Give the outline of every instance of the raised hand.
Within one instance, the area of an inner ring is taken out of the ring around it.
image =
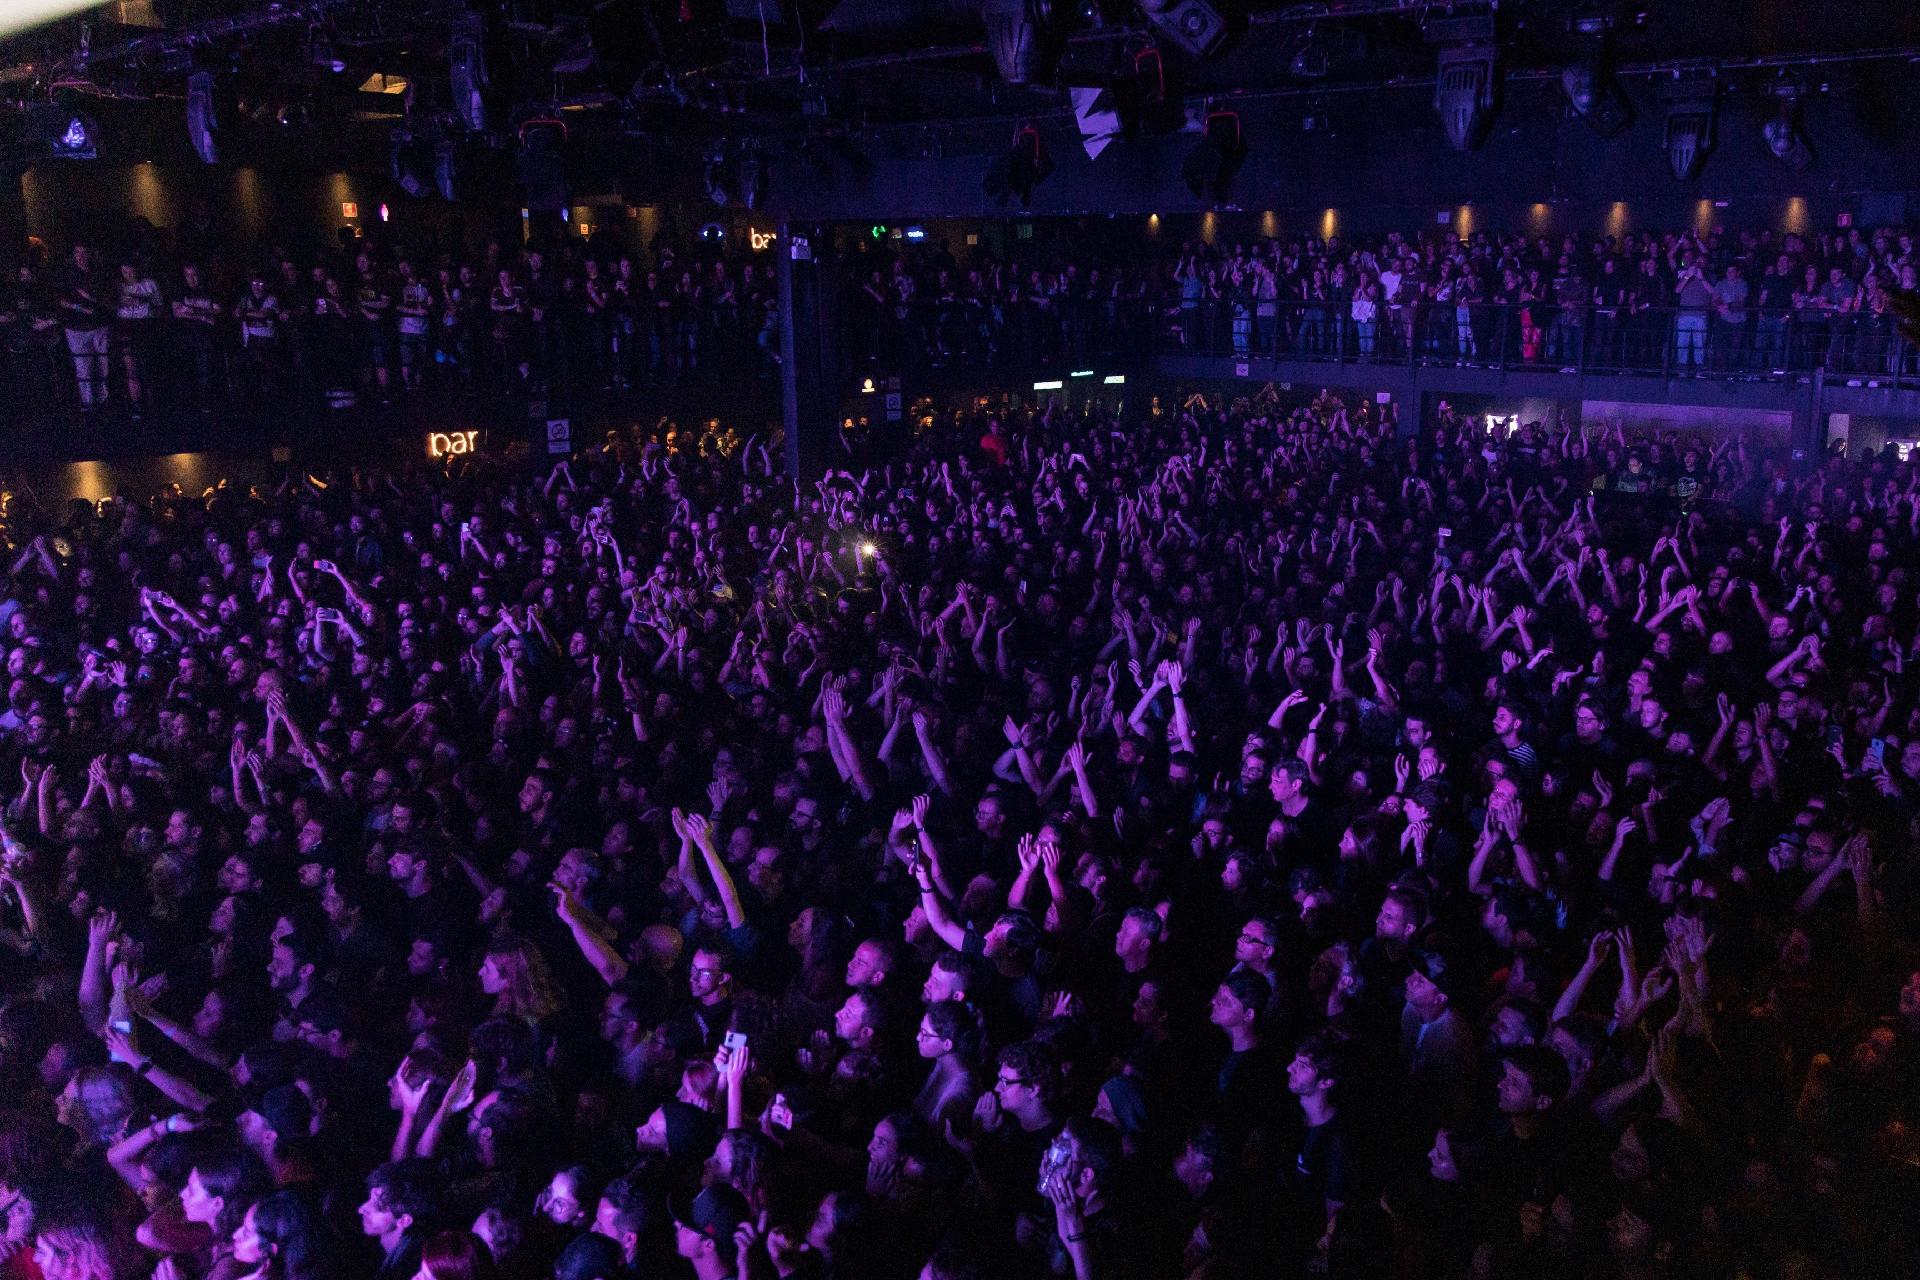
[[[468,1060],[461,1068],[449,1085],[441,1107],[449,1114],[457,1114],[468,1108],[474,1101],[478,1069],[473,1060]]]

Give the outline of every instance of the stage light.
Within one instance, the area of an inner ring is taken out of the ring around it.
[[[1205,0],[1139,0],[1141,11],[1163,36],[1195,58],[1207,58],[1221,51],[1234,33],[1234,27],[1222,13]]]
[[[1023,125],[1016,132],[1006,155],[996,160],[989,170],[983,185],[987,193],[1004,206],[1011,197],[1018,197],[1023,208],[1030,208],[1032,190],[1053,172],[1054,164],[1037,130],[1032,125]]]
[[[1615,138],[1631,125],[1635,114],[1632,104],[1602,61],[1596,56],[1571,65],[1562,72],[1561,84],[1570,106],[1601,138]]]
[[[451,140],[442,138],[434,146],[434,181],[435,187],[442,199],[452,202],[456,199],[457,183],[457,172],[455,146]]]
[[[1050,80],[1056,70],[1065,35],[1065,23],[1057,20],[1052,0],[982,0],[981,13],[994,59],[1004,81],[1013,86]]]
[[[1289,63],[1289,73],[1297,78],[1310,79],[1323,79],[1331,73],[1332,52],[1325,38],[1317,28],[1310,25],[1292,54]]]
[[[1798,82],[1789,78],[1783,78],[1775,83],[1771,91],[1776,101],[1776,115],[1763,126],[1762,135],[1770,153],[1796,170],[1804,169],[1816,157],[1801,128],[1801,107],[1805,90]]]
[[[89,114],[56,104],[42,113],[44,136],[50,154],[58,159],[89,160],[97,159],[99,136],[98,125]]]
[[[213,98],[213,76],[203,71],[190,76],[187,83],[187,99],[186,112],[188,132],[193,148],[204,164],[218,164],[217,120]]]
[[[1677,181],[1688,181],[1697,177],[1716,143],[1717,106],[1717,85],[1711,80],[1680,81],[1668,89],[1663,145],[1671,174]]]
[[[1450,144],[1457,151],[1474,151],[1483,143],[1490,127],[1497,94],[1497,71],[1494,45],[1486,44],[1444,49],[1440,52],[1434,104]]]
[[[424,198],[433,188],[433,157],[425,140],[416,136],[412,131],[402,127],[394,130],[390,137],[390,173],[396,185],[411,198]]]
[[[455,112],[466,127],[476,132],[484,130],[486,125],[483,91],[487,83],[482,41],[483,20],[480,14],[468,13],[454,19],[447,51],[452,98]]]
[[[1183,163],[1183,178],[1194,195],[1216,203],[1224,202],[1232,180],[1242,166],[1249,149],[1244,137],[1239,113],[1227,110],[1212,110],[1207,115],[1204,135]]]

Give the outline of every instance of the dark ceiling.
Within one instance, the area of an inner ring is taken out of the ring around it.
[[[0,43],[0,89],[15,115],[48,98],[80,99],[154,133],[180,135],[186,76],[212,70],[235,157],[256,161],[317,152],[336,162],[379,152],[403,120],[469,146],[508,147],[526,114],[563,108],[572,135],[673,149],[757,140],[769,149],[895,135],[926,151],[970,146],[969,134],[1008,121],[1067,113],[1066,86],[1106,86],[1152,42],[1163,51],[1170,98],[1190,104],[1235,97],[1318,97],[1432,81],[1437,21],[1491,13],[1505,76],[1550,77],[1596,44],[1594,19],[1608,23],[1607,52],[1624,78],[1647,77],[1680,64],[1720,64],[1722,76],[1764,83],[1780,60],[1817,60],[1797,73],[1816,81],[1854,64],[1885,66],[1920,59],[1920,4],[1816,4],[1803,0],[1480,0],[1330,0],[1314,3],[1215,0],[1236,33],[1222,53],[1196,60],[1157,34],[1145,11],[1168,0],[1017,0],[1063,33],[1059,67],[1038,84],[1008,85],[998,68],[975,0],[439,0],[127,0]],[[454,25],[468,11],[482,15],[487,79],[483,128],[474,130],[454,113],[447,52]],[[410,92],[377,92],[376,74],[405,79]],[[32,140],[15,126],[14,153]]]

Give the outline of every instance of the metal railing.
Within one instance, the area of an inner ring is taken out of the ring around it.
[[[1920,350],[1899,333],[1891,315],[1843,314],[1831,316],[1764,313],[1752,307],[1734,317],[1693,309],[1564,308],[1551,304],[1422,304],[1404,307],[1379,306],[1372,320],[1355,319],[1351,303],[1203,301],[1168,310],[1156,334],[1158,354],[1240,359],[1414,365],[1617,375],[1758,380],[1796,379],[1824,369],[1828,377],[1920,387]]]

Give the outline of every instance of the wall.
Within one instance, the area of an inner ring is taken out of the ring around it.
[[[1449,149],[1434,118],[1430,87],[1331,95],[1332,131],[1302,131],[1300,99],[1265,100],[1242,110],[1251,152],[1228,194],[1236,209],[1218,215],[1238,226],[1274,212],[1273,226],[1289,235],[1305,229],[1351,232],[1434,224],[1441,214],[1499,226],[1523,226],[1544,234],[1574,229],[1613,231],[1695,224],[1829,226],[1842,210],[1875,222],[1902,218],[1909,197],[1920,213],[1920,94],[1884,92],[1873,83],[1847,82],[1808,103],[1803,117],[1818,158],[1797,173],[1767,153],[1759,132],[1773,105],[1756,92],[1723,98],[1716,147],[1697,181],[1675,182],[1662,149],[1665,116],[1649,81],[1629,84],[1638,112],[1634,125],[1614,141],[1603,140],[1568,112],[1556,83],[1511,84],[1485,147],[1466,155]],[[894,136],[881,131],[864,140],[861,155],[819,152],[774,166],[771,202],[802,219],[1017,215],[989,200],[982,188],[992,155],[1012,133],[1009,125],[966,156],[887,155]],[[1071,118],[1039,122],[1057,170],[1034,191],[1031,213],[1199,214],[1206,206],[1181,181],[1181,165],[1196,135],[1112,143],[1095,162],[1087,158]]]
[[[1606,427],[1618,421],[1629,431],[1659,431],[1712,436],[1737,432],[1748,439],[1769,447],[1777,447],[1787,442],[1792,428],[1792,413],[1698,406],[1593,400],[1587,400],[1580,406],[1581,420],[1589,427]]]

